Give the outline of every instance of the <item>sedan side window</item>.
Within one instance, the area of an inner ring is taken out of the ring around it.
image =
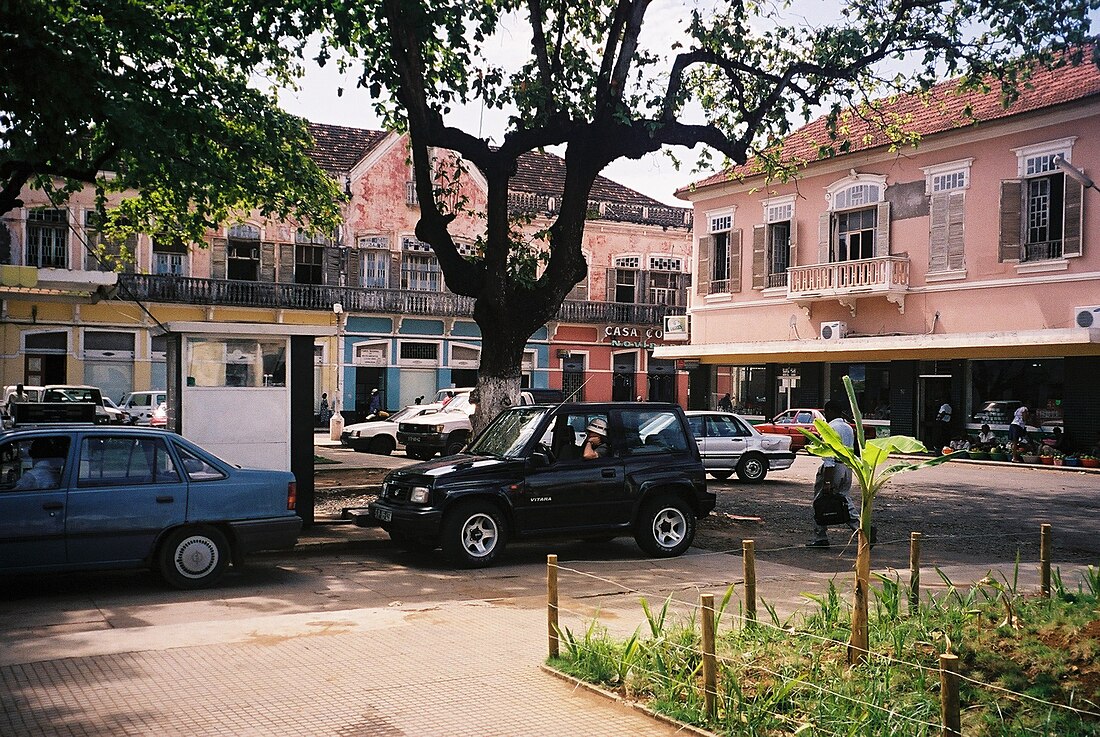
[[[163,483],[178,483],[180,479],[172,459],[162,438],[148,437],[111,436],[107,437],[86,437],[81,447],[78,483],[80,487],[135,485]]]
[[[688,421],[689,427],[693,435],[698,438],[704,437],[704,418],[697,416],[689,416]]]
[[[776,420],[776,424],[791,424],[794,422],[794,418],[791,413],[787,412],[780,415]]]
[[[70,442],[68,436],[47,436],[8,442],[0,446],[0,491],[48,490],[60,487],[66,461],[68,457]]]
[[[802,424],[812,424],[814,420],[813,414],[808,412],[804,412],[797,415],[797,423]]]
[[[733,416],[718,416],[708,418],[708,434],[712,436],[733,438],[734,437],[741,437],[748,434]]]
[[[225,474],[202,458],[192,453],[177,442],[176,449],[180,457],[183,468],[191,481],[207,481],[225,478]]]

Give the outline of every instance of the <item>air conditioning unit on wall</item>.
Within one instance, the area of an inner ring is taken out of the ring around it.
[[[1074,313],[1074,320],[1073,324],[1078,327],[1087,328],[1100,328],[1100,305],[1092,305],[1094,306],[1075,307],[1073,311]]]
[[[819,335],[822,340],[831,341],[835,341],[845,337],[847,333],[847,323],[842,321],[835,321],[831,322],[821,322]]]

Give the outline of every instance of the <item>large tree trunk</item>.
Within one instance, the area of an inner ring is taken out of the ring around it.
[[[500,411],[519,403],[523,354],[527,340],[534,331],[528,320],[520,318],[508,320],[487,318],[483,321],[478,313],[484,311],[475,308],[475,316],[482,331],[482,346],[478,380],[477,410],[472,419],[473,434],[477,435]]]

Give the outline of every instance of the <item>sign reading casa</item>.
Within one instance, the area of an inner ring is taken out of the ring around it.
[[[633,347],[651,350],[657,345],[657,341],[663,341],[664,333],[661,328],[653,327],[622,325],[608,325],[604,327],[603,334],[604,339],[609,339],[611,345],[617,347]]]

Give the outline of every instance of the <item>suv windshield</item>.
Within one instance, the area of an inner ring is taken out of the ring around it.
[[[49,402],[74,402],[99,403],[100,397],[98,389],[73,387],[71,388],[57,389],[57,388],[46,390],[44,397],[44,401]]]
[[[472,454],[508,458],[520,458],[523,449],[535,432],[546,412],[547,408],[523,407],[503,412],[481,433],[467,451]]]

